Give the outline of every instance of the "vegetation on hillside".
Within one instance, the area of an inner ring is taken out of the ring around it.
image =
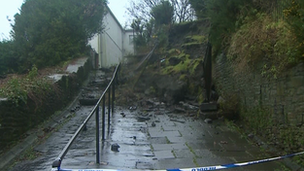
[[[202,82],[200,72],[200,67],[203,60],[204,47],[209,40],[213,47],[213,56],[214,60],[218,55],[224,54],[230,63],[235,74],[245,74],[249,71],[254,73],[259,72],[264,78],[271,79],[276,79],[289,68],[303,62],[304,58],[304,1],[300,0],[205,0],[189,0],[189,2],[196,13],[198,19],[195,23],[201,28],[197,29],[187,22],[163,24],[167,29],[165,33],[168,43],[159,46],[158,57],[158,62],[155,66],[150,68],[157,68],[158,74],[171,76],[187,84],[187,95],[196,95],[196,100],[201,103],[204,99],[203,94],[203,85],[198,83]],[[238,93],[232,92],[224,92],[228,95],[220,94],[226,101],[221,104],[222,110],[239,114],[238,117],[232,117],[242,120],[245,129],[249,130],[256,135],[267,138],[268,143],[273,145],[283,150],[283,153],[288,153],[303,150],[304,134],[303,130],[301,126],[287,123],[277,123],[273,119],[273,112],[261,104],[254,104],[250,107],[241,105]],[[147,22],[140,20],[135,20],[136,22],[141,21],[141,33],[151,30],[150,34],[145,34],[147,42],[151,41],[154,35],[162,33],[162,30],[155,30],[155,25],[145,24],[151,21],[155,22],[156,18],[152,17]]]
[[[211,0],[189,0],[196,12],[199,19],[209,22],[209,40],[212,44],[214,49],[213,54],[214,58],[223,52],[227,57],[235,74],[243,75],[247,72],[258,72],[264,77],[270,79],[276,79],[289,68],[303,62],[304,58],[304,1],[300,0],[270,0],[266,1],[260,0],[219,0],[215,1]],[[224,107],[228,109],[238,109],[239,117],[244,125],[243,129],[251,131],[256,135],[266,138],[267,143],[280,149],[284,154],[303,150],[304,134],[302,125],[289,124],[287,120],[285,123],[280,123],[274,120],[274,114],[272,110],[260,104],[254,104],[243,106],[238,97],[232,100],[230,98],[237,95],[233,92],[224,92],[229,94]],[[296,161],[303,165],[303,158],[299,157]]]
[[[49,0],[26,0],[21,7],[20,12],[15,15],[15,21],[11,32],[12,40],[7,40],[0,43],[0,75],[13,72],[13,71],[22,72],[29,70],[34,65],[38,68],[43,68],[49,66],[53,66],[76,57],[86,52],[88,40],[95,34],[103,29],[102,20],[105,12],[104,7],[106,0],[85,0],[81,1],[67,0],[63,1],[59,0],[47,1]]]
[[[300,0],[275,0],[263,1],[259,0],[255,1],[249,0],[216,0],[218,1],[208,0],[203,1],[197,0],[189,0],[196,11],[198,18],[210,22],[210,34],[209,39],[214,48],[214,56],[218,55],[223,52],[235,63],[236,72],[241,73],[250,67],[256,69],[256,64],[264,64],[260,71],[263,76],[275,77],[287,68],[296,64],[300,61],[304,59],[304,49],[303,40],[304,32],[303,25],[304,21],[303,16],[304,2]]]

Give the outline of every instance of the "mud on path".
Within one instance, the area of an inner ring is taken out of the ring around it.
[[[79,169],[88,169],[97,168],[127,170],[148,170],[178,168],[188,168],[215,165],[254,160],[263,158],[265,157],[258,147],[254,146],[241,138],[240,134],[229,129],[222,120],[213,121],[213,123],[207,123],[202,119],[174,113],[162,108],[152,111],[141,110],[139,106],[135,111],[124,107],[116,107],[116,112],[112,117],[112,121],[110,129],[106,131],[106,139],[101,145],[102,152],[100,165],[95,163],[95,121],[93,117],[87,125],[87,130],[82,132],[75,142],[63,161],[62,168]],[[33,149],[41,153],[39,157],[33,160],[24,161],[16,165],[12,170],[49,170],[53,161],[63,148],[77,128],[77,123],[81,122],[89,108],[83,106],[70,121],[57,131],[52,134],[45,142]],[[278,162],[271,162],[262,164],[249,166],[242,168],[230,169],[233,170],[282,170],[283,166]],[[118,152],[110,148],[114,144],[119,145]]]
[[[179,110],[168,108],[162,103],[154,99],[145,98],[141,103],[135,105],[115,106],[115,112],[111,117],[110,129],[106,129],[106,139],[100,145],[102,150],[100,164],[96,164],[95,139],[95,119],[93,116],[87,125],[86,130],[83,130],[74,143],[65,157],[62,163],[62,168],[71,169],[90,169],[97,168],[127,170],[148,170],[178,168],[189,168],[240,162],[261,159],[266,157],[260,148],[250,143],[237,132],[229,128],[223,120],[215,120],[211,122]],[[12,171],[23,170],[50,170],[52,164],[78,127],[90,112],[93,106],[81,106],[77,101],[63,117],[63,121],[59,128],[57,126],[49,137],[33,148],[33,153],[39,154],[37,158],[18,161],[14,166],[8,169]],[[235,168],[229,170],[287,170],[280,161],[249,166],[242,168]],[[92,98],[102,91],[92,88],[84,88],[85,94],[81,97],[86,97],[88,93]],[[91,83],[98,86],[101,81],[96,81]]]

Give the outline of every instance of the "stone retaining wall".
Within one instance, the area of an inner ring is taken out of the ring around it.
[[[276,79],[263,77],[259,70],[255,70],[255,72],[245,72],[241,74],[235,74],[230,61],[223,55],[217,57],[214,63],[214,80],[217,88],[220,92],[220,94],[237,94],[243,105],[252,107],[255,106],[260,105],[270,110],[275,121],[281,123],[289,123],[295,125],[302,123],[302,117],[304,113],[304,63],[301,63],[285,72]]]
[[[53,92],[43,95],[44,97],[42,101],[38,104],[33,101],[29,98],[26,104],[22,103],[17,107],[13,102],[3,99],[0,102],[0,110],[1,108],[0,117],[0,152],[7,146],[21,139],[28,130],[36,126],[49,118],[53,114],[57,111],[60,110],[70,102],[79,91],[82,84],[86,79],[91,69],[92,65],[89,58],[83,58],[76,60],[72,65],[71,63],[66,71],[70,74],[54,75],[49,77],[54,78],[54,83],[56,88]],[[73,70],[69,70],[70,67]]]

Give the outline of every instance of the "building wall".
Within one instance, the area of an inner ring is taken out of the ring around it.
[[[103,67],[108,67],[117,64],[122,60],[123,54],[123,34],[124,30],[111,12],[108,12],[104,19],[104,23],[105,27],[103,34],[101,36],[102,44],[101,42],[102,49],[100,63],[101,61],[100,66]]]
[[[133,30],[125,30],[124,35],[123,42],[124,52],[124,56],[130,54],[134,54],[134,47],[133,42],[134,34]]]
[[[98,34],[92,38],[89,42],[91,46],[99,56],[98,65],[100,67],[109,67],[117,64],[121,61],[122,61],[123,56],[130,54],[134,54],[134,48],[132,40],[130,43],[130,35],[132,38],[133,32],[132,30],[127,30],[123,29],[121,25],[116,18],[109,8],[107,7],[108,12],[104,18],[103,24],[105,25],[105,28],[102,33]]]
[[[94,51],[97,53],[99,53],[99,36],[97,33],[89,42],[89,43]]]

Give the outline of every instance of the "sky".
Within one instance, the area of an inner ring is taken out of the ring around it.
[[[10,39],[10,32],[12,28],[11,29],[10,22],[7,20],[10,19],[12,23],[14,20],[14,14],[19,13],[19,9],[20,9],[24,1],[25,0],[1,0],[0,3],[0,41]],[[108,5],[111,10],[114,14],[123,27],[125,26],[128,21],[128,16],[126,12],[126,9],[129,4],[129,0],[108,0]]]

